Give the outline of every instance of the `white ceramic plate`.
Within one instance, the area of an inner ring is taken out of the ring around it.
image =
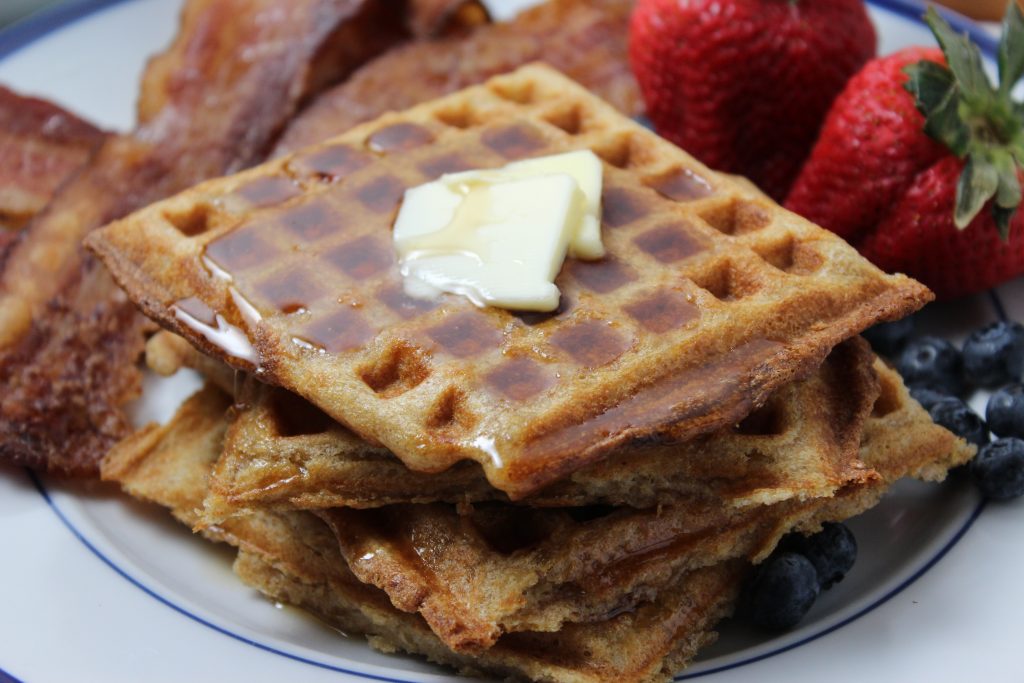
[[[0,521],[5,553],[0,565],[0,681],[94,681],[381,681],[410,682],[455,680],[443,671],[411,657],[378,655],[360,639],[341,636],[295,610],[269,603],[235,579],[230,569],[233,552],[195,539],[160,509],[128,501],[109,486],[73,486],[37,478],[18,468],[0,468]],[[775,639],[726,623],[721,640],[676,680],[703,678],[712,683],[740,681],[1024,681],[1021,567],[1024,563],[1024,502],[984,505],[966,481],[951,481],[941,486],[906,483],[874,510],[851,522],[862,550],[856,567],[842,584],[823,595],[799,629]],[[0,83],[49,97],[110,128],[130,128],[137,83],[146,56],[165,45],[174,32],[180,0],[88,0],[73,2],[30,23],[0,33]],[[1024,321],[1024,281],[1017,280],[993,295],[932,307],[921,316],[924,328],[955,338],[1003,313]],[[932,44],[931,36],[917,19],[922,9],[903,0],[872,1],[882,54],[910,44]],[[198,385],[196,377],[184,374],[167,381],[152,381],[136,412],[137,420],[166,419],[181,398]],[[965,23],[991,53],[993,40]]]

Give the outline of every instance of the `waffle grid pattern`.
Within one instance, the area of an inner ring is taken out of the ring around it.
[[[213,354],[226,355],[173,318],[175,304],[210,326],[218,313],[248,333],[262,357],[258,375],[300,393],[368,439],[386,445],[414,469],[437,472],[466,457],[481,461],[492,484],[518,498],[566,475],[630,439],[666,432],[681,440],[737,420],[775,389],[820,362],[829,347],[879,319],[903,315],[927,299],[927,290],[904,278],[885,276],[835,237],[781,209],[744,185],[711,172],[551,70],[535,65],[400,114],[385,116],[327,143],[234,177],[209,183],[137,214],[91,241],[108,264],[145,310]],[[435,305],[403,296],[388,231],[403,190],[447,171],[498,166],[512,159],[591,148],[605,161],[604,238],[611,258],[600,262],[569,261],[558,279],[564,302],[554,315],[518,315],[496,309],[481,310],[454,296]],[[263,316],[258,323],[246,318],[245,301]],[[255,369],[239,358],[227,358],[239,368]],[[132,246],[128,233],[144,236]],[[167,256],[179,259],[169,270]]]

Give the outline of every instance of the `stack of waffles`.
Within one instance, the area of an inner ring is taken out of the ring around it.
[[[881,273],[835,236],[781,209],[743,180],[716,174],[547,67],[531,66],[361,127],[238,175],[210,181],[98,231],[87,241],[142,310],[168,330],[149,340],[150,367],[165,374],[189,365],[209,380],[167,425],[147,427],[120,444],[105,459],[102,472],[135,496],[159,502],[208,538],[237,546],[236,574],[269,597],[304,607],[346,632],[363,632],[378,649],[417,653],[465,672],[547,681],[610,682],[661,680],[681,669],[714,635],[713,626],[732,611],[746,572],[791,531],[813,532],[825,521],[845,519],[875,504],[894,481],[906,476],[935,480],[973,455],[973,449],[934,423],[856,334],[872,324],[908,315],[930,297],[918,282]],[[475,306],[456,295],[428,301],[405,296],[389,233],[404,190],[451,172],[587,148],[604,160],[603,237],[609,255],[598,261],[567,261],[557,279],[562,303],[552,314],[526,314]]]

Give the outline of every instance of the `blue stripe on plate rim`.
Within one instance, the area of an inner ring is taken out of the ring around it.
[[[191,612],[149,588],[103,554],[75,527],[54,502],[41,479],[32,471],[27,472],[38,492],[66,528],[94,555],[124,579],[154,599],[194,621],[217,632],[262,650],[306,664],[382,683],[417,683],[411,680],[393,678],[351,670],[286,652],[218,626]],[[0,31],[0,60],[10,56],[22,48],[52,33],[92,14],[131,0],[69,0],[57,6],[37,13]],[[860,618],[890,600],[916,581],[947,554],[971,527],[986,506],[982,500],[960,528],[936,554],[908,578],[887,593],[847,618],[805,638],[762,654],[704,671],[676,676],[675,681],[691,680],[755,663],[805,645],[829,634]],[[967,33],[979,46],[985,55],[994,59],[998,42],[996,38],[968,19],[944,8],[938,8],[957,31]],[[867,0],[867,4],[919,23],[926,4],[915,0]],[[997,293],[993,291],[989,294],[999,319],[1006,319],[1005,309]],[[21,683],[18,679],[0,668],[0,683]]]

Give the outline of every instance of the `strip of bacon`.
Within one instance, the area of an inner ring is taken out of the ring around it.
[[[362,67],[351,78],[320,97],[292,123],[274,152],[277,156],[334,136],[390,110],[401,110],[479,82],[532,61],[544,61],[580,83],[630,116],[641,113],[642,101],[628,64],[627,48],[628,18],[633,3],[629,0],[553,0],[519,14],[513,21],[482,26],[466,34],[435,40],[422,40],[394,49]]]
[[[179,35],[167,51],[151,61],[143,78],[139,109],[140,124],[132,135],[109,137],[83,172],[67,184],[9,252],[0,280],[0,381],[6,389],[0,400],[0,459],[71,475],[94,475],[101,455],[130,428],[121,406],[139,392],[140,375],[136,365],[149,323],[140,316],[104,270],[80,246],[81,238],[91,229],[206,178],[238,170],[262,159],[299,105],[325,85],[342,78],[372,56],[406,38],[406,5],[392,0],[189,0],[184,10]]]
[[[425,39],[462,34],[473,28],[489,23],[490,19],[487,9],[477,0],[413,0],[407,21],[410,34],[415,37]]]
[[[38,98],[22,96],[0,85],[0,248],[15,235],[14,231],[22,227],[45,206],[60,184],[85,163],[105,137],[105,132],[53,103]]]

